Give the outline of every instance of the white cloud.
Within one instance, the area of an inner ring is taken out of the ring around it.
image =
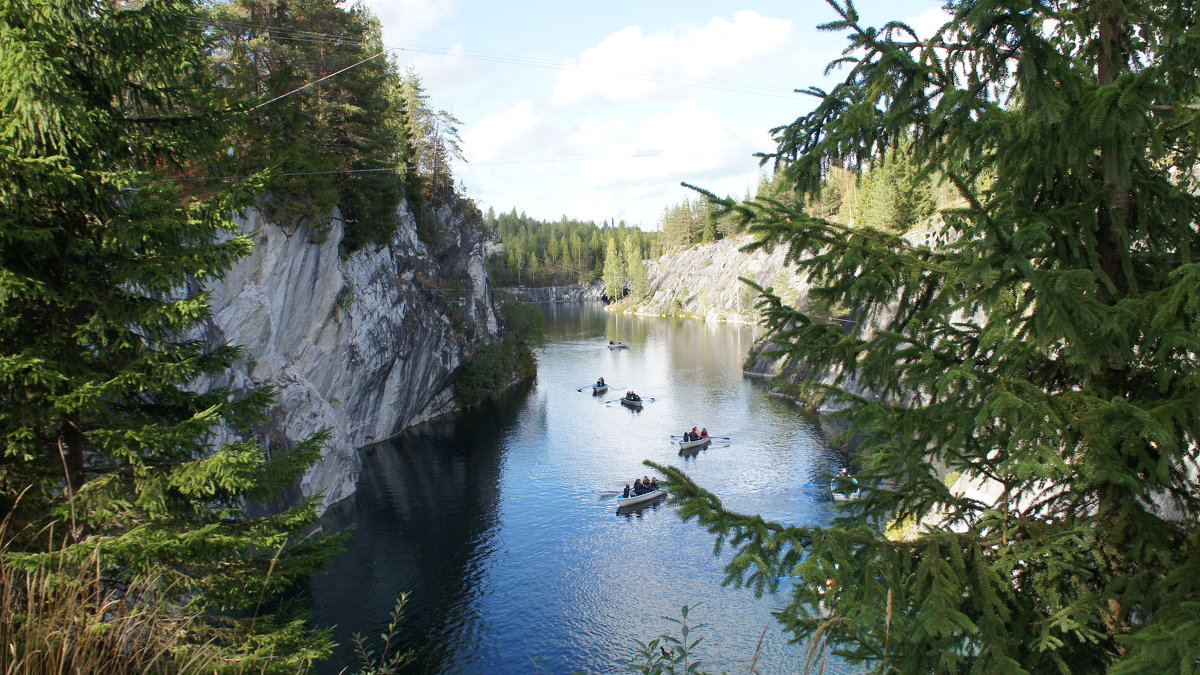
[[[559,133],[549,130],[545,114],[537,110],[533,100],[522,99],[504,112],[486,116],[463,133],[463,147],[467,150],[469,159],[477,163],[507,159],[521,155]]]
[[[552,100],[558,105],[568,105],[595,98],[619,101],[641,98],[653,93],[673,89],[672,85],[712,84],[711,76],[716,73],[737,75],[746,64],[779,50],[791,35],[793,26],[790,20],[764,17],[753,11],[740,11],[735,14],[732,22],[718,16],[701,28],[685,28],[645,35],[639,26],[630,26],[608,36],[596,47],[585,50],[571,68],[561,71]]]
[[[590,117],[567,140],[568,145],[585,150],[590,158],[581,165],[580,186],[591,188],[627,187],[636,189],[694,179],[726,170],[745,162],[753,142],[729,127],[718,112],[700,107],[692,99],[676,102],[670,111],[646,116],[634,125],[619,118],[604,123]]]
[[[939,28],[947,22],[950,18],[950,14],[944,9],[940,7],[931,7],[918,15],[905,21],[922,38],[928,38]]]
[[[407,42],[433,28],[454,15],[456,0],[364,0],[365,4],[378,16],[384,28],[384,43],[390,45]]]

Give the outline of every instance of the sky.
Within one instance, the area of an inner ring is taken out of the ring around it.
[[[824,0],[770,0],[745,2],[628,0],[582,3],[541,0],[365,0],[383,23],[384,39],[402,69],[412,66],[420,76],[433,108],[445,110],[459,119],[465,164],[455,164],[454,172],[466,195],[485,210],[522,212],[544,221],[565,217],[657,229],[664,209],[698,196],[680,184],[686,181],[722,195],[740,196],[752,191],[764,169],[753,153],[773,150],[770,129],[791,122],[811,109],[817,99],[793,91],[811,86],[831,87],[845,72],[824,75],[824,69],[847,45],[845,33],[816,30],[816,26],[838,18]],[[856,5],[864,24],[877,26],[898,18],[925,34],[946,19],[939,0],[860,0]]]

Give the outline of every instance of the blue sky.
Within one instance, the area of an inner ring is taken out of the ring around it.
[[[478,0],[366,0],[384,23],[384,43],[392,48],[401,67],[413,66],[421,76],[432,104],[460,118],[466,164],[454,167],[467,195],[484,209],[519,210],[541,219],[618,220],[656,230],[663,208],[696,195],[679,184],[683,180],[722,194],[741,195],[753,187],[761,170],[752,153],[771,149],[769,129],[790,122],[812,107],[812,98],[791,92],[797,88],[830,85],[837,77],[822,74],[826,64],[838,56],[846,44],[844,34],[817,31],[816,26],[836,18],[831,8],[821,0],[762,1],[739,4],[701,0],[678,2],[611,0],[597,4],[536,1],[501,3]],[[864,22],[873,26],[898,18],[926,31],[945,20],[938,0],[868,0],[856,4]]]

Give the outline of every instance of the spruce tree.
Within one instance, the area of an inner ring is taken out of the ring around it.
[[[624,252],[625,265],[630,291],[635,300],[641,300],[647,294],[647,276],[640,244],[635,233],[629,233],[625,239]]]
[[[605,251],[603,273],[602,277],[604,281],[604,293],[610,302],[614,302],[624,296],[626,281],[626,276],[623,260],[615,236],[610,236],[607,240],[607,245]]]
[[[1196,672],[1200,643],[1200,497],[1196,479],[1200,418],[1200,201],[1196,181],[1200,118],[1200,10],[1194,2],[949,2],[950,20],[927,40],[897,22],[876,29],[862,25],[852,4],[831,2],[839,18],[822,28],[849,32],[846,79],[829,91],[809,90],[818,100],[813,111],[776,130],[778,177],[792,189],[788,198],[722,202],[760,239],[753,247],[780,245],[816,285],[814,298],[856,309],[855,325],[830,325],[784,304],[766,288],[759,303],[778,344],[810,372],[830,374],[819,394],[849,406],[850,434],[858,437],[863,498],[849,503],[830,527],[777,523],[732,512],[677,470],[665,468],[681,517],[697,520],[734,551],[728,579],[762,592],[787,575],[798,581],[779,621],[797,639],[811,638],[880,673]],[[957,189],[960,207],[942,211],[945,227],[939,241],[911,241],[877,228],[850,229],[795,206],[818,197],[832,167],[853,168],[898,147],[899,139],[911,139],[911,161],[926,175],[944,175]],[[993,492],[990,498],[948,489],[947,476],[961,475]],[[916,524],[912,537],[888,538],[885,527],[896,521]]]
[[[249,517],[247,503],[268,501],[317,457],[319,437],[268,458],[253,440],[213,444],[219,434],[247,432],[272,397],[266,388],[241,396],[197,385],[223,372],[237,356],[237,349],[200,339],[195,330],[210,312],[199,286],[218,277],[251,247],[229,218],[251,202],[263,180],[231,182],[179,180],[202,176],[222,152],[229,119],[208,75],[204,37],[195,28],[196,3],[178,0],[134,4],[88,0],[35,0],[0,6],[0,298],[0,495],[0,516],[6,521],[5,565],[45,558],[48,538],[62,555],[98,553],[104,580],[118,588],[132,577],[160,579],[159,599],[211,615],[220,635],[180,635],[180,640],[214,641],[231,649],[227,664],[295,672],[322,650],[323,641],[286,617],[252,616],[263,601],[320,566],[331,553],[328,541],[301,536],[316,520],[312,500],[275,515]]]

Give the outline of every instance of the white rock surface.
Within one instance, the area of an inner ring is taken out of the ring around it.
[[[781,246],[770,252],[759,250],[749,254],[739,250],[754,240],[748,234],[726,238],[712,243],[673,250],[646,264],[649,296],[631,309],[637,313],[694,316],[710,321],[757,323],[758,313],[754,306],[756,294],[750,287],[740,281],[739,277],[748,278],[765,287],[773,287],[788,305],[803,305],[807,300],[808,283],[785,258],[785,250]]]
[[[321,494],[321,509],[353,493],[361,466],[357,449],[454,409],[452,380],[463,361],[464,350],[476,337],[495,336],[498,329],[482,256],[483,242],[462,218],[441,225],[449,240],[438,254],[431,253],[417,235],[414,218],[402,210],[401,229],[388,246],[369,246],[342,260],[337,249],[344,229],[336,211],[324,240],[314,244],[312,231],[304,226],[291,230],[266,221],[258,211],[250,211],[241,220],[243,231],[254,234],[255,250],[211,289],[213,317],[208,327],[208,338],[243,346],[243,358],[221,379],[198,386],[228,386],[236,391],[263,383],[277,387],[277,404],[271,409],[265,435],[269,451],[285,450],[296,441],[326,427],[332,431],[322,459],[307,472],[299,486],[304,495]]]

